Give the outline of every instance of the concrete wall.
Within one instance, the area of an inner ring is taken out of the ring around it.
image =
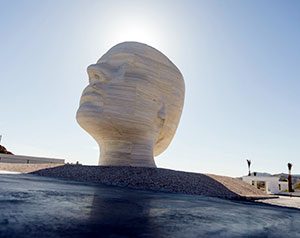
[[[284,192],[284,191],[288,190],[288,182],[283,181],[279,181],[279,182],[281,188],[280,192]]]
[[[273,180],[267,181],[268,185],[268,192],[270,193],[277,194],[279,191],[279,181],[278,183],[279,177],[277,180]]]
[[[49,163],[45,164],[44,163],[34,164],[15,163],[1,163],[0,161],[0,173],[4,172],[3,171],[7,172],[7,171],[24,173],[28,173],[40,170],[56,167],[60,166],[64,166],[64,164]]]
[[[261,180],[261,182],[265,182],[265,191],[270,194],[270,193],[275,194],[277,194],[279,191],[279,179],[278,177],[268,176],[246,176],[242,177],[242,180],[256,187],[257,187],[257,185]]]
[[[282,192],[288,189],[288,183],[283,181],[279,181],[279,177],[267,176],[269,177],[263,176],[246,176],[242,177],[242,180],[256,187],[257,187],[257,183],[260,181],[264,181],[266,184],[266,192],[269,193],[278,194],[276,193]],[[279,190],[279,186],[280,184],[280,188]]]
[[[62,159],[46,158],[40,157],[24,156],[16,155],[0,154],[0,163],[9,163],[28,164],[47,164],[51,163],[58,164],[64,164],[66,160]]]

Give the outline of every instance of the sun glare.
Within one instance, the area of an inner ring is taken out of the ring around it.
[[[116,43],[127,41],[133,41],[142,42],[154,46],[158,47],[162,45],[163,43],[162,32],[158,32],[160,31],[150,23],[144,20],[136,21],[138,20],[128,20],[128,19],[124,21],[117,21],[112,29],[115,29],[109,33],[110,37],[109,36],[110,40]]]

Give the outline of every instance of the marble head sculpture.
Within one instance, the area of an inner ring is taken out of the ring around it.
[[[90,65],[87,69],[89,84],[83,91],[76,117],[78,124],[96,140],[100,148],[100,154],[99,165],[155,167],[154,157],[162,153],[167,148],[175,134],[183,108],[185,88],[183,77],[179,70],[167,57],[157,50],[145,44],[134,42],[124,42],[113,47],[98,60],[96,64]]]

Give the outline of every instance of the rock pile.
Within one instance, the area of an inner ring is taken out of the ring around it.
[[[8,151],[7,150],[4,146],[0,145],[0,155],[1,153],[4,154],[14,154],[12,152]]]

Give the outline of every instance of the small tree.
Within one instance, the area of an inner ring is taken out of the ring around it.
[[[252,175],[251,174],[250,168],[251,164],[251,160],[248,160],[247,158],[248,171],[248,176]]]
[[[290,163],[286,164],[288,165],[289,174],[291,174],[292,164]]]
[[[298,182],[294,187],[294,189],[300,190],[300,182]]]
[[[290,163],[287,164],[288,168],[288,173],[289,171],[288,178],[288,188],[289,192],[293,192],[292,183],[292,175],[291,174],[292,164]]]

